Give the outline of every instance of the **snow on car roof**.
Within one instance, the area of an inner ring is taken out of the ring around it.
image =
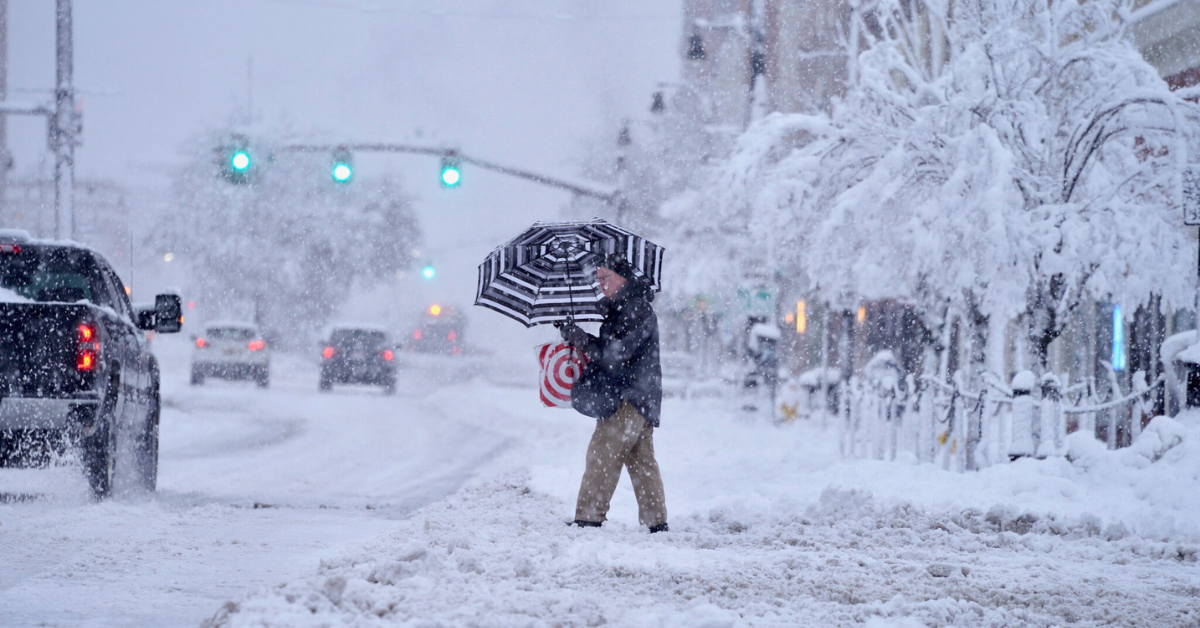
[[[205,329],[228,328],[232,328],[253,330],[257,330],[257,325],[251,323],[236,321],[214,321],[205,324]]]
[[[34,302],[33,300],[23,296],[16,292],[9,289],[0,287],[0,303],[30,303]]]
[[[376,331],[389,334],[390,328],[378,324],[360,323],[338,323],[333,325],[329,328],[329,332],[343,330],[357,330]]]

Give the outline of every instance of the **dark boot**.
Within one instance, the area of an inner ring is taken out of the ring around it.
[[[665,532],[669,531],[668,524],[664,522],[664,523],[649,527],[649,532],[652,533]]]
[[[568,523],[567,526],[576,526],[582,528],[593,527],[597,527],[597,528],[602,526],[602,522],[596,522],[580,520],[575,520]]]

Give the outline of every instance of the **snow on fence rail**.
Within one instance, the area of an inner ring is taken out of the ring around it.
[[[1035,391],[1035,379],[1031,372],[1019,373],[1010,389],[991,382],[983,390],[969,391],[958,378],[951,384],[929,377],[899,376],[898,369],[883,369],[873,360],[864,370],[866,376],[835,384],[836,416],[840,450],[844,457],[889,460],[900,458],[940,464],[944,468],[959,471],[974,470],[1024,457],[1041,458],[1066,455],[1066,433],[1076,431],[1095,434],[1097,426],[1103,427],[1108,448],[1114,449],[1121,445],[1116,436],[1120,430],[1128,434],[1130,442],[1138,436],[1143,418],[1151,413],[1148,398],[1163,377],[1150,385],[1137,376],[1134,391],[1115,399],[1102,400],[1090,382],[1062,390],[1057,376],[1046,374]]]

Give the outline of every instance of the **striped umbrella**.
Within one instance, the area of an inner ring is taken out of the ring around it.
[[[494,250],[479,267],[476,305],[487,307],[517,320],[527,326],[564,321],[602,321],[604,316],[597,305],[602,296],[593,270],[608,256],[619,256],[631,263],[639,279],[648,281],[653,291],[660,291],[663,248],[642,237],[597,218],[589,221],[537,223],[515,238]]]

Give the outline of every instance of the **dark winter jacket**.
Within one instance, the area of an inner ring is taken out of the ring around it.
[[[657,319],[651,304],[655,295],[649,285],[641,281],[630,281],[611,299],[602,299],[600,303],[607,310],[597,338],[572,325],[565,327],[562,334],[569,342],[583,349],[589,360],[579,380],[572,388],[572,407],[584,414],[597,418],[607,418],[615,413],[622,400],[627,400],[655,427],[659,426],[662,386]]]

